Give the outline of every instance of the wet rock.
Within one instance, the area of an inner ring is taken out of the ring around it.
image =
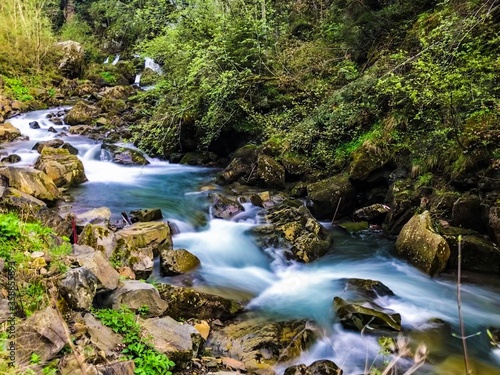
[[[212,214],[214,218],[219,218],[227,220],[240,213],[244,211],[243,206],[238,202],[230,199],[218,194],[214,193],[208,195],[213,199],[212,210]]]
[[[331,219],[335,211],[340,199],[342,199],[337,213],[339,217],[350,215],[352,211],[355,197],[355,190],[349,180],[348,176],[344,175],[336,175],[336,176],[314,183],[308,185],[307,189],[308,193],[308,197],[311,203],[308,206],[314,216],[318,218],[324,218]]]
[[[50,123],[51,122],[55,125],[63,125],[63,120],[61,118],[57,117],[53,117],[50,119]]]
[[[434,374],[445,375],[453,375],[466,374],[466,373],[463,355],[450,355],[445,361],[440,363],[435,366]],[[492,365],[484,362],[479,359],[473,358],[469,358],[468,367],[469,373],[473,374],[490,375],[498,375],[498,366]]]
[[[78,155],[78,149],[73,146],[69,143],[64,143],[61,147],[62,149],[66,149],[72,155]]]
[[[81,267],[69,270],[59,284],[59,291],[68,304],[68,306],[75,310],[83,310],[88,311],[92,306],[92,302],[95,296],[97,289],[97,279],[93,273],[87,268]]]
[[[15,154],[10,154],[10,155],[1,159],[1,162],[15,164],[13,163],[17,163],[21,161],[21,157],[19,155]]]
[[[395,249],[397,255],[406,259],[413,265],[431,276],[436,275],[444,269],[450,256],[450,249],[445,239],[434,231],[431,221],[429,210],[410,219],[401,231],[396,242]]]
[[[149,161],[144,157],[140,151],[107,143],[103,143],[102,149],[110,152],[111,156],[111,161],[118,164],[125,165],[148,165]]]
[[[123,305],[129,308],[133,311],[146,307],[148,310],[147,314],[150,316],[159,316],[163,314],[169,305],[163,300],[161,298],[157,289],[152,285],[144,282],[132,280],[128,280],[123,282],[122,286],[103,298],[102,303],[104,307],[111,308],[118,311]]]
[[[472,229],[481,233],[487,233],[486,226],[482,219],[482,214],[481,201],[479,197],[474,195],[465,195],[460,198],[454,203],[450,223],[451,225],[463,228]]]
[[[57,139],[53,139],[45,141],[40,141],[35,144],[32,148],[32,150],[37,150],[38,154],[39,152],[40,154],[45,147],[58,148],[64,145],[64,141],[60,139],[55,138]]]
[[[184,249],[179,249],[175,250],[171,249],[167,249],[162,251],[160,255],[160,266],[161,272],[163,276],[168,276],[179,275],[190,271],[196,268],[200,265],[200,260],[194,255],[188,251]]]
[[[273,373],[272,368],[279,360],[285,362],[297,357],[314,343],[316,336],[312,328],[304,321],[292,321],[270,322],[255,320],[247,320],[234,323],[213,331],[207,344],[213,348],[215,354],[231,357],[243,362],[249,373],[261,371]]]
[[[58,132],[54,127],[50,126],[47,130],[47,131],[52,133],[56,133]]]
[[[184,155],[185,154],[179,153],[172,153],[169,157],[169,163],[174,164],[179,164],[182,159]]]
[[[305,197],[307,194],[307,184],[303,182],[298,182],[298,183],[294,185],[292,189],[290,191],[290,195],[293,197],[298,198]]]
[[[389,310],[385,310],[373,304],[367,303],[360,304],[347,301],[339,297],[334,297],[334,309],[340,322],[344,327],[354,329],[361,331],[365,330],[368,325],[370,327],[369,332],[397,331],[401,330],[401,315]]]
[[[196,165],[204,166],[209,164],[213,161],[211,157],[210,158],[210,153],[206,152],[197,151],[195,152],[189,152],[185,154],[184,155],[180,161],[180,164],[184,164],[191,165],[195,166]]]
[[[262,154],[258,156],[257,165],[257,174],[258,178],[262,181],[263,186],[272,188],[281,189],[285,188],[285,171],[283,166],[269,156]]]
[[[107,291],[114,290],[118,287],[119,281],[119,274],[111,265],[101,252],[95,250],[89,246],[81,245],[73,245],[73,255],[70,257],[81,267],[83,267],[91,271],[95,276],[97,280],[97,285],[96,287],[98,291]]]
[[[94,129],[94,128],[88,125],[76,125],[78,126],[73,126],[69,128],[69,132],[70,134],[81,135],[89,135]]]
[[[139,222],[148,222],[158,220],[162,220],[163,216],[161,209],[157,208],[158,209],[145,209],[135,210],[130,212],[130,219],[132,223]]]
[[[176,369],[185,368],[198,353],[202,346],[203,340],[195,328],[188,324],[182,324],[169,317],[155,318],[140,321],[140,324],[145,333],[151,340],[152,346],[158,351],[167,355],[168,358],[175,362]]]
[[[83,70],[84,60],[84,55],[85,51],[80,43],[73,41],[63,41],[55,44],[56,49],[61,52],[59,60],[57,63],[58,67],[58,71],[67,78],[73,79],[80,77]]]
[[[68,187],[80,184],[87,181],[82,161],[75,156],[70,154],[68,150],[60,148],[59,149],[48,147],[44,147],[40,155],[35,164],[35,168],[44,172],[51,178],[58,187]]]
[[[36,121],[31,122],[29,123],[29,127],[32,129],[40,129],[40,126],[38,122]]]
[[[43,201],[47,203],[53,203],[62,196],[57,187],[47,174],[41,171],[35,169],[29,168],[1,167],[0,170],[0,174],[6,177],[9,182],[9,187],[14,188]]]
[[[128,361],[120,361],[112,363],[109,363],[105,365],[100,365],[96,367],[100,375],[135,375],[135,363],[132,359]]]
[[[194,318],[197,319],[215,319],[228,320],[243,310],[243,306],[236,301],[212,294],[200,292],[191,288],[174,286],[163,284],[158,287],[161,297],[169,304],[165,314],[175,319],[183,318],[188,319]]]
[[[346,231],[350,234],[352,234],[363,231],[369,229],[369,223],[366,221],[362,221],[360,222],[342,222],[337,224],[338,226]]]
[[[130,249],[143,249],[147,248],[151,250],[155,256],[159,256],[161,251],[163,250],[172,248],[172,242],[170,228],[165,222],[144,222],[146,223],[139,222],[125,228],[116,233],[120,239],[121,238]]]
[[[16,332],[17,343],[16,348],[16,359],[18,364],[29,364],[32,353],[36,353],[40,356],[41,362],[52,360],[69,341],[64,328],[66,324],[54,308],[48,306],[46,309],[36,312],[31,316],[25,320],[17,327]]]
[[[94,106],[87,104],[82,101],[78,101],[65,116],[65,122],[69,125],[93,125],[100,112],[98,108]],[[71,132],[72,127],[69,131]]]
[[[11,124],[12,123],[6,122],[8,123],[0,124],[0,143],[5,142],[9,142],[14,140],[18,137],[21,136],[21,132]]]
[[[351,278],[346,279],[341,279],[338,281],[344,285],[344,292],[343,296],[351,301],[363,302],[365,301],[372,302],[376,299],[382,297],[390,296],[394,296],[394,294],[386,285],[379,281],[367,279]]]
[[[443,228],[440,232],[446,240],[450,248],[451,252],[447,267],[451,269],[457,269],[458,263],[458,237],[460,234],[462,239],[461,248],[462,252],[461,267],[463,270],[467,270],[486,273],[500,273],[500,249],[488,239],[473,231],[454,227]]]
[[[257,166],[257,157],[259,150],[257,146],[253,145],[245,145],[231,154],[232,161],[218,177],[217,183],[224,185],[234,182],[242,178],[246,184],[255,182],[256,178],[255,170]]]
[[[434,318],[425,322],[415,329],[412,329],[408,334],[410,339],[410,343],[419,344],[424,344],[427,346],[429,353],[428,361],[432,363],[437,363],[442,362],[445,358],[449,356],[451,343],[448,338],[454,334],[450,324],[440,319]]]
[[[333,362],[328,360],[318,360],[314,362],[309,366],[306,366],[303,364],[292,366],[286,369],[284,375],[342,375],[343,371]]]
[[[353,219],[356,221],[366,221],[370,223],[381,223],[384,221],[386,214],[390,211],[390,207],[386,205],[382,204],[375,204],[356,210],[353,215]]]
[[[92,315],[87,313],[84,317],[84,321],[89,335],[92,343],[101,351],[105,354],[108,361],[113,358],[117,358],[120,351],[120,347],[123,343],[122,342],[122,337],[118,334],[114,333],[112,329],[103,325],[103,324]]]
[[[281,247],[290,249],[286,254],[289,258],[303,262],[311,262],[319,258],[325,254],[330,246],[332,238],[326,229],[312,216],[308,209],[299,202],[291,201],[286,201],[285,203],[269,208],[264,211],[264,216],[268,223],[272,224],[271,236],[264,237],[264,244],[268,246]],[[274,239],[276,235],[279,237],[277,243]]]
[[[114,252],[118,246],[118,242],[114,232],[105,226],[100,225],[86,224],[83,230],[79,237],[79,244],[83,245],[87,245],[104,254],[107,259],[110,259]]]
[[[83,227],[89,224],[101,225],[105,226],[109,225],[109,223],[111,216],[111,212],[109,208],[105,207],[99,207],[79,214],[75,216],[76,226]]]

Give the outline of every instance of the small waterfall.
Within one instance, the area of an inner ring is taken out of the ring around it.
[[[117,54],[114,59],[112,63],[112,65],[116,65],[120,59],[120,55],[118,54]]]
[[[163,72],[161,66],[155,62],[152,58],[145,58],[145,69],[148,68],[159,74],[163,74]]]
[[[108,64],[109,62],[109,56],[104,60],[103,64]]]
[[[140,84],[141,77],[142,73],[141,75],[140,73],[136,75],[134,82],[135,85],[139,86]]]
[[[82,158],[84,160],[100,160],[101,158],[101,144],[97,144],[93,146],[85,152]]]

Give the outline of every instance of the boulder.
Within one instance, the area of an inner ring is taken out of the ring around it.
[[[79,135],[87,135],[93,132],[94,128],[88,125],[76,125],[78,126],[73,126],[69,128],[69,132],[70,134]]]
[[[82,161],[65,149],[59,148],[44,147],[40,155],[35,164],[35,168],[44,172],[51,178],[58,187],[68,187],[80,184],[87,181]]]
[[[214,193],[209,195],[213,200],[212,209],[211,213],[214,218],[230,219],[237,214],[243,212],[244,210],[243,206],[238,202],[230,199],[218,194]]]
[[[128,280],[123,282],[122,286],[103,298],[102,303],[103,307],[119,310],[123,305],[134,311],[147,307],[147,314],[150,316],[159,316],[164,313],[168,306],[167,302],[161,299],[160,295],[157,289],[152,285],[144,282],[132,280]]]
[[[100,252],[104,254],[107,259],[111,258],[118,245],[118,242],[114,232],[107,227],[102,225],[86,224],[79,236],[79,244],[89,246]]]
[[[332,239],[328,231],[313,217],[308,209],[299,202],[293,201],[286,201],[285,203],[269,208],[264,211],[264,219],[273,226],[268,232],[271,235],[265,235],[260,239],[265,247],[283,247],[289,250],[285,253],[288,258],[307,263],[316,260],[325,254],[330,247]]]
[[[371,303],[378,298],[390,296],[394,296],[394,294],[386,285],[379,281],[367,279],[350,278],[346,279],[341,279],[337,281],[344,285],[344,292],[343,296],[351,301],[363,302],[367,301]]]
[[[60,282],[59,285],[59,291],[67,303],[69,307],[75,310],[83,310],[88,311],[92,307],[92,303],[97,290],[97,284],[98,282],[96,276],[87,268],[79,267],[68,271]]]
[[[18,137],[21,136],[21,132],[9,122],[5,123],[0,125],[0,143],[5,142],[9,142],[14,140]]]
[[[464,195],[457,200],[453,205],[450,224],[454,226],[474,230],[481,233],[487,233],[487,225],[483,220],[481,202],[480,198],[475,195]]]
[[[283,189],[285,186],[285,170],[283,166],[276,161],[272,157],[262,154],[258,156],[257,167],[257,177],[261,180],[264,187],[267,187],[279,189]]]
[[[384,221],[383,226],[384,232],[390,235],[398,235],[405,224],[412,218],[415,213],[420,201],[420,199],[414,189],[414,187],[411,182],[404,180],[397,180],[390,186],[386,201],[390,209]]]
[[[460,228],[452,227],[440,229],[440,233],[446,239],[451,251],[447,267],[451,269],[457,269],[458,265],[458,237],[460,234],[462,238],[461,249],[462,254],[461,263],[461,269],[485,273],[500,273],[500,249],[488,239],[482,236],[478,233],[471,230],[464,230]]]
[[[191,288],[174,286],[165,284],[162,284],[157,287],[161,296],[168,304],[168,308],[164,313],[175,319],[181,318],[188,319],[194,318],[197,319],[215,319],[228,320],[243,310],[243,305],[235,301],[216,295],[201,292]]]
[[[58,148],[64,145],[64,141],[60,139],[55,138],[57,139],[53,139],[45,141],[38,141],[32,148],[32,150],[36,150],[40,155],[44,147]]]
[[[0,168],[0,174],[6,177],[9,182],[9,186],[30,195],[47,203],[52,203],[61,198],[61,194],[57,187],[47,174],[36,169],[28,168],[2,167],[4,168]]]
[[[98,371],[99,375],[135,375],[135,363],[132,359],[127,361],[119,361],[102,365],[96,367]]]
[[[127,246],[131,249],[149,249],[153,252],[154,256],[159,256],[161,251],[163,250],[172,248],[172,243],[170,227],[165,222],[138,222],[140,223],[135,223],[117,232],[117,236],[122,239]]]
[[[355,211],[352,218],[356,221],[366,221],[370,223],[380,223],[384,221],[385,217],[390,210],[389,206],[382,204],[374,204],[369,206],[361,208]]]
[[[107,87],[103,88],[99,93],[100,97],[116,100],[126,100],[131,96],[135,94],[135,90],[132,86],[128,85],[120,85],[122,86]]]
[[[495,205],[497,206],[490,207],[488,214],[488,218],[490,234],[495,243],[500,246],[500,205]]]
[[[389,177],[389,173],[393,168],[393,161],[391,155],[384,152],[378,147],[370,142],[365,142],[362,146],[352,153],[352,160],[348,168],[348,174],[352,182],[356,185],[362,185],[364,189],[368,186],[373,186],[379,184],[386,184]]]
[[[158,220],[162,220],[163,216],[161,209],[157,208],[155,209],[146,209],[134,210],[130,212],[130,219],[132,223],[139,222],[148,222]]]
[[[285,370],[284,375],[342,375],[343,371],[333,362],[328,360],[318,360],[307,366],[301,364],[289,367]]]
[[[96,107],[86,103],[83,101],[78,101],[65,116],[65,122],[69,125],[93,125],[96,118],[100,115],[100,110]],[[71,127],[70,130],[71,133]]]
[[[369,326],[368,332],[401,331],[401,315],[389,310],[385,310],[373,304],[367,303],[366,302],[362,304],[349,302],[339,297],[335,297],[333,303],[334,310],[341,324],[346,328],[355,329],[363,332]]]
[[[58,71],[67,78],[73,79],[75,78],[79,78],[83,71],[84,59],[85,52],[81,44],[77,42],[73,41],[63,41],[55,44],[56,50],[58,50],[60,55],[59,61],[57,62],[58,66]]]
[[[194,255],[188,251],[184,249],[179,249],[175,250],[171,249],[166,249],[161,252],[160,257],[160,269],[163,276],[168,276],[179,275],[190,271],[196,268],[200,265],[200,260]]]
[[[432,276],[437,274],[445,268],[450,256],[450,249],[445,239],[434,231],[431,221],[429,211],[425,211],[423,214],[413,216],[402,229],[397,239],[395,247],[395,251],[397,255],[408,260],[411,264]]]
[[[232,160],[222,173],[218,177],[217,183],[224,185],[225,184],[229,184],[242,178],[246,184],[253,183],[255,182],[257,178],[254,172],[257,165],[257,156],[259,152],[259,148],[254,145],[246,145],[233,152],[230,156]]]
[[[109,223],[111,216],[111,212],[109,208],[105,207],[99,207],[76,215],[75,220],[77,227],[83,227],[88,224],[92,224],[105,226],[109,225]]]
[[[153,318],[140,321],[140,325],[147,337],[149,337],[152,345],[157,351],[164,354],[176,364],[176,369],[181,369],[187,367],[191,360],[197,356],[201,348],[204,341],[196,329],[192,326],[188,324],[182,324],[167,316],[162,318]]]
[[[57,311],[51,307],[47,307],[46,309],[36,312],[31,316],[19,324],[16,330],[17,345],[16,346],[16,360],[18,364],[29,364],[32,353],[36,353],[40,356],[41,362],[49,361],[55,357],[68,342],[69,338],[66,333],[65,328],[66,324]]]
[[[348,232],[350,234],[354,234],[359,232],[364,231],[369,229],[369,223],[366,221],[361,221],[359,222],[341,222],[337,224],[336,225],[341,228]]]
[[[91,314],[87,313],[84,317],[84,321],[92,344],[105,354],[107,360],[117,358],[121,350],[121,346],[123,345],[122,338],[119,334],[113,332],[111,328],[105,326]]]
[[[72,260],[76,262],[79,266],[87,269],[93,273],[97,279],[97,291],[107,291],[114,290],[118,287],[119,279],[119,274],[111,265],[101,252],[95,250],[89,246],[81,245],[73,245],[73,251]]]
[[[285,169],[286,175],[286,180],[298,180],[308,172],[310,168],[309,165],[309,161],[306,157],[288,153],[281,157],[281,163]]]
[[[314,343],[316,335],[313,329],[309,327],[307,321],[284,321],[272,322],[257,320],[246,320],[233,323],[212,331],[207,344],[213,348],[214,354],[233,358],[243,362],[249,373],[253,373],[263,371],[271,374],[272,368],[278,361],[286,362],[297,357]]]
[[[314,183],[308,185],[307,189],[309,201],[308,207],[314,216],[321,219],[332,219],[340,199],[341,200],[337,214],[340,217],[350,215],[352,211],[356,192],[347,175],[336,175],[336,176]]]
[[[216,154],[215,157],[211,157],[211,153],[202,151],[196,151],[194,152],[188,152],[184,155],[180,161],[180,164],[185,164],[194,166],[198,165],[203,166],[208,165],[216,159]]]
[[[72,155],[78,155],[79,152],[78,149],[73,146],[69,143],[64,143],[61,147],[62,149],[66,149]]]
[[[15,154],[11,154],[6,157],[3,157],[0,161],[4,163],[8,163],[12,164],[17,163],[21,161],[21,157],[19,155]]]
[[[110,160],[115,163],[123,165],[148,165],[149,161],[144,157],[140,151],[107,143],[103,143],[102,149],[108,151],[109,153]]]
[[[38,122],[36,121],[31,122],[29,123],[29,127],[32,129],[40,129],[40,126]]]

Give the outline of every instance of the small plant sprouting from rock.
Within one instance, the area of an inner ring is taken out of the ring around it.
[[[149,341],[142,336],[140,327],[136,320],[136,315],[128,309],[123,308],[118,310],[107,309],[95,310],[94,313],[101,321],[105,325],[109,327],[115,332],[124,336],[123,342],[126,346],[122,352],[128,360],[133,360],[136,367],[134,373],[137,375],[172,375],[170,370],[176,365],[164,354],[160,353],[153,348]],[[140,314],[145,314],[149,310],[146,308],[140,308]]]

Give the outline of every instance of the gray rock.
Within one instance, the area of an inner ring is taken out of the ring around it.
[[[1,160],[1,162],[10,163],[12,164],[17,163],[21,161],[21,157],[19,155],[15,154],[11,154],[6,157],[3,157]]]
[[[43,148],[48,147],[54,148],[58,148],[64,145],[64,141],[56,138],[57,139],[53,139],[45,141],[40,141],[35,144],[32,148],[32,150],[37,150],[38,154],[42,152]]]
[[[239,213],[244,211],[243,206],[238,202],[230,199],[218,194],[214,193],[209,195],[213,200],[212,209],[212,214],[214,218],[229,219]]]
[[[105,326],[91,314],[85,314],[84,319],[92,344],[105,353],[107,359],[117,358],[119,354],[122,343],[122,337],[118,334],[114,333],[112,329]]]
[[[338,204],[340,199],[341,199],[337,214],[337,218],[351,214],[353,207],[353,203],[355,199],[355,190],[349,180],[348,175],[336,175],[336,176],[307,185],[308,197],[310,201],[308,207],[316,218],[325,218],[331,220]]]
[[[80,253],[73,254],[72,257],[81,267],[85,267],[93,273],[97,279],[97,291],[107,291],[114,290],[118,287],[119,279],[119,275],[102,253],[89,247],[79,246],[73,248]]]
[[[104,254],[107,259],[111,258],[115,250],[117,249],[118,243],[115,233],[105,226],[101,225],[87,224],[83,229],[83,230],[79,237],[79,243],[82,245],[87,245]]]
[[[175,250],[171,249],[168,249],[161,252],[160,257],[160,267],[162,275],[166,276],[170,276],[182,274],[190,271],[196,268],[200,265],[200,260],[194,255],[188,251],[184,249],[179,249]]]
[[[135,365],[134,361],[130,360],[128,361],[121,361],[97,366],[97,369],[100,375],[135,375]]]
[[[130,212],[130,219],[132,223],[139,222],[148,222],[157,220],[161,220],[163,217],[163,213],[162,215],[161,209],[157,208],[158,209],[147,209],[135,210]]]
[[[111,212],[109,208],[105,207],[99,207],[101,208],[96,208],[77,215],[76,216],[76,226],[83,227],[88,224],[98,224],[106,226],[108,225],[111,217]]]
[[[92,303],[96,293],[98,280],[94,274],[87,268],[81,267],[69,270],[59,284],[59,291],[71,308],[75,310],[83,310],[88,311],[92,307]]]

